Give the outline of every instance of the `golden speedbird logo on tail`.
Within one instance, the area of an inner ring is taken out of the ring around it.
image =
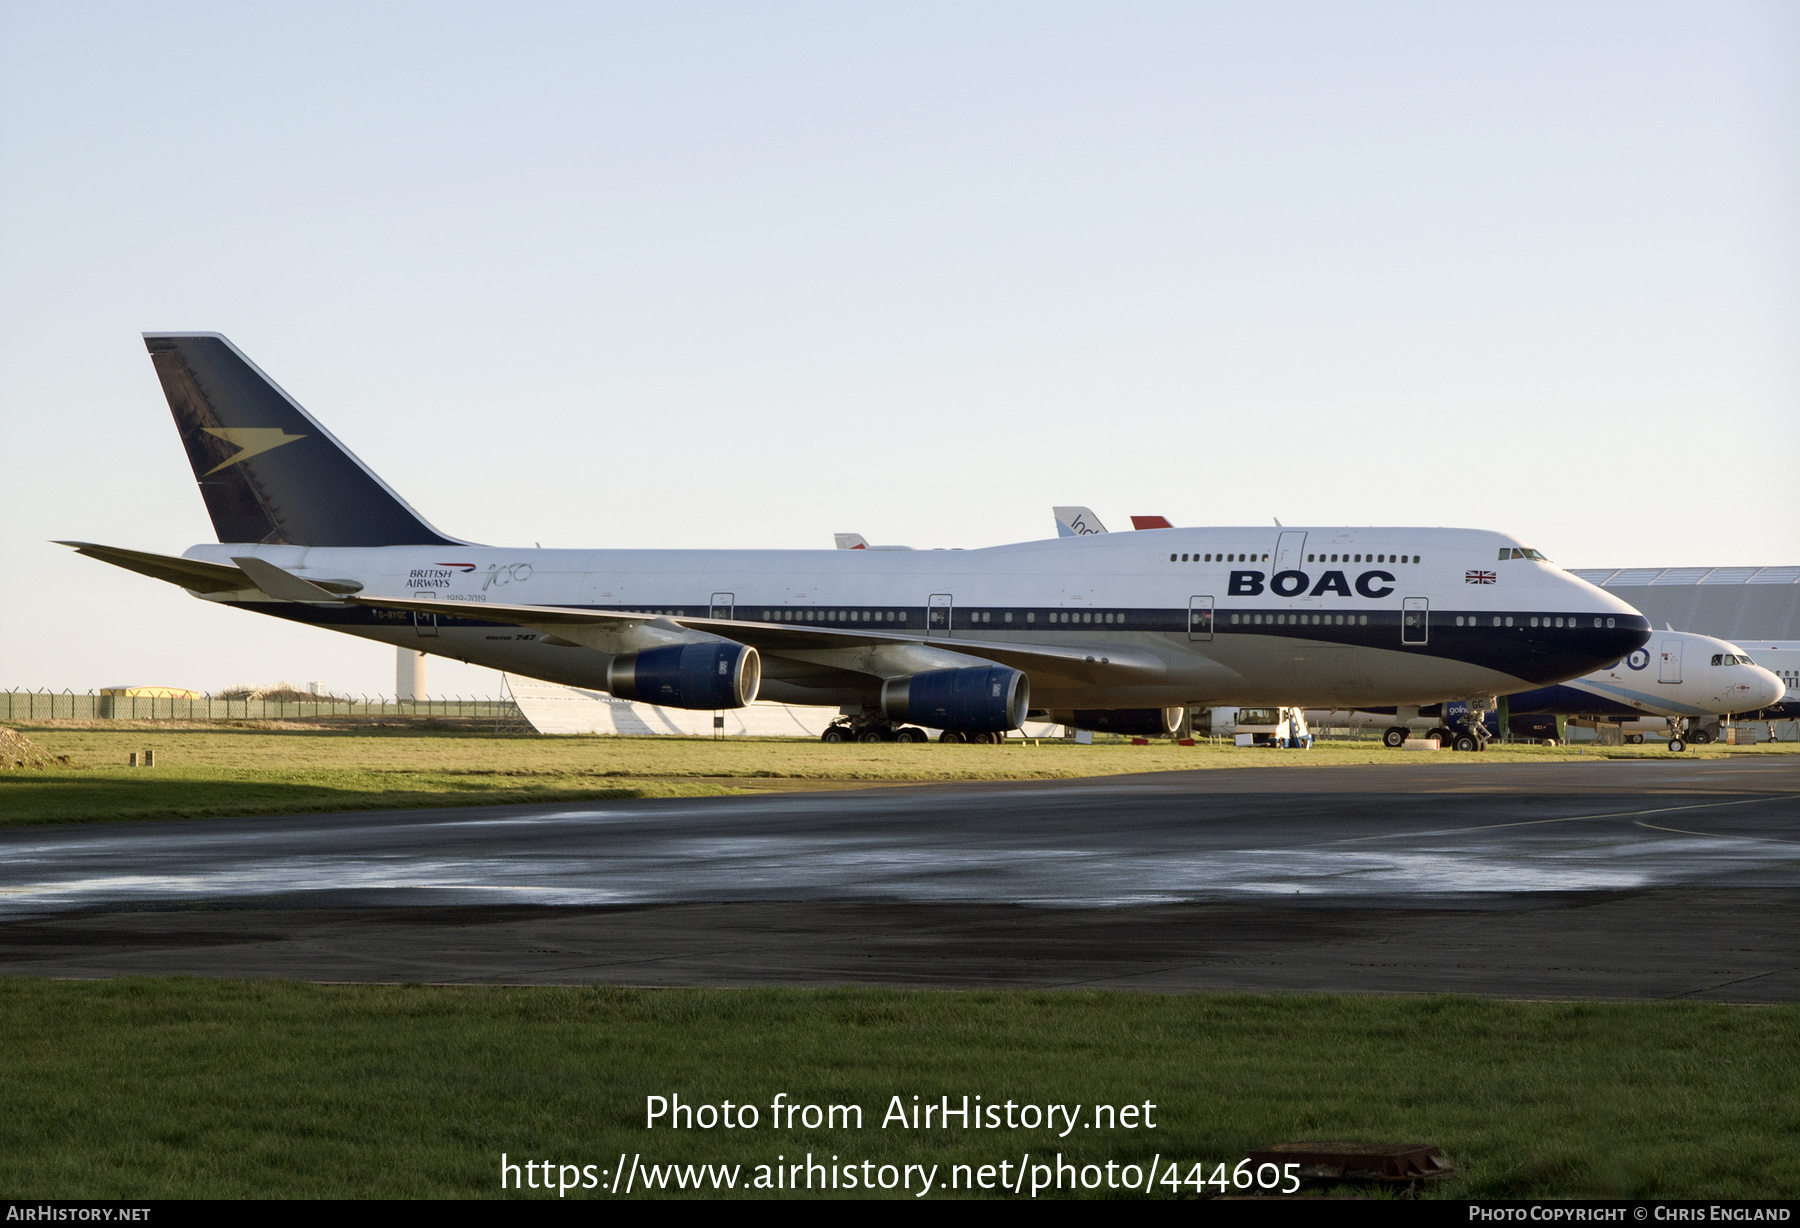
[[[307,437],[303,435],[291,435],[279,428],[210,428],[201,428],[207,433],[239,447],[240,451],[206,472],[203,476],[207,476],[283,445]]]

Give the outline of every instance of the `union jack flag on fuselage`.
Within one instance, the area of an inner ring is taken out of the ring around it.
[[[1497,576],[1495,572],[1478,570],[1473,570],[1465,572],[1465,584],[1497,584]]]

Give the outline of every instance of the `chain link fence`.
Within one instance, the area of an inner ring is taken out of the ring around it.
[[[404,700],[380,696],[368,697],[321,696],[298,699],[289,697],[268,699],[222,696],[179,697],[47,690],[0,692],[0,720],[19,721],[56,720],[168,720],[179,721],[308,720],[341,717],[374,717],[491,720],[506,725],[523,719],[512,699],[445,697]]]

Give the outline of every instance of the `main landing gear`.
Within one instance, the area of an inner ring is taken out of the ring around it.
[[[1409,728],[1402,726],[1394,726],[1385,731],[1382,738],[1384,746],[1390,749],[1400,749],[1413,734]],[[1438,740],[1440,747],[1448,747],[1453,745],[1456,735],[1447,727],[1433,727],[1422,736],[1427,739],[1434,738]]]
[[[826,728],[819,737],[822,742],[831,744],[851,742],[874,743],[886,742],[923,743],[929,740],[927,733],[918,727],[898,726],[883,719],[857,724],[848,718],[839,718]]]
[[[1442,726],[1432,728],[1423,735],[1425,739],[1437,739],[1439,746],[1466,753],[1484,751],[1487,747],[1489,735],[1478,711],[1473,718],[1458,729]],[[1391,749],[1400,749],[1413,734],[1407,727],[1396,725],[1385,730],[1382,737],[1383,745]]]
[[[884,719],[858,721],[849,717],[839,717],[819,735],[822,742],[831,744],[852,742],[871,743],[887,742],[924,743],[931,739],[924,729],[913,726],[900,726]],[[938,741],[945,744],[998,744],[1003,740],[1004,734],[992,732],[969,732],[944,729],[939,736]]]

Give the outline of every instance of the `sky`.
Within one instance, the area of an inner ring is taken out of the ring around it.
[[[1243,4],[26,4],[0,0],[0,567],[0,689],[321,681],[336,692],[392,693],[392,649],[206,604],[50,543],[60,537],[174,553],[214,537],[138,334],[159,329],[222,331],[440,529],[479,543],[556,546],[829,548],[835,530],[906,545],[975,547],[1053,535],[1052,504],[1088,504],[1116,531],[1144,513],[1185,525],[1463,525],[1515,532],[1569,567],[1800,563],[1794,464],[1800,415],[1800,9],[1773,3]],[[434,660],[433,693],[498,694],[494,671]]]

